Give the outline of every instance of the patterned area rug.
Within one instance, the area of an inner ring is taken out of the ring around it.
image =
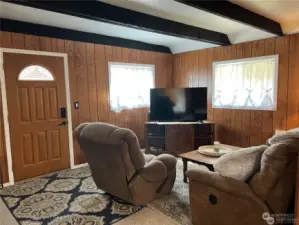
[[[182,160],[178,158],[177,164],[177,168],[176,180],[172,192],[168,195],[167,195],[148,204],[149,207],[153,208],[158,211],[169,217],[176,222],[181,225],[192,225],[191,218],[191,214],[189,200],[189,185],[183,182],[183,165]],[[188,162],[188,169],[199,167],[198,165],[190,162]]]
[[[84,225],[105,225],[112,224],[140,210],[142,207],[131,205],[105,193],[97,188],[91,177],[89,167],[82,167],[82,168],[71,170],[66,170],[56,173],[32,179],[19,182],[12,186],[0,190],[0,195],[9,209],[16,219],[22,225]]]

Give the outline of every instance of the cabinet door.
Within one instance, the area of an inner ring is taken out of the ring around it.
[[[182,153],[194,150],[193,144],[193,140],[194,130],[192,125],[170,125],[166,127],[166,141],[165,145],[166,151],[171,153],[175,155],[178,155]]]
[[[165,149],[165,138],[161,137],[148,137],[148,145],[149,147],[153,147],[158,148]]]
[[[150,137],[156,136],[161,137],[165,137],[165,126],[161,125],[153,124],[147,124],[146,127],[147,136]]]
[[[209,135],[213,134],[214,130],[213,132],[214,125],[212,124],[197,124],[199,125],[194,125],[194,137],[200,137],[205,136],[205,137]]]

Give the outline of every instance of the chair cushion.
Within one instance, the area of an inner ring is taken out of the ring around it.
[[[144,154],[140,151],[140,147],[138,139],[135,133],[128,129],[120,128],[116,126],[111,124],[103,123],[97,122],[99,123],[91,123],[84,127],[81,132],[81,137],[86,140],[91,140],[95,142],[106,144],[122,144],[126,143],[128,149],[129,157],[134,166],[136,170],[140,170],[145,164]]]
[[[264,152],[261,158],[261,163],[260,170],[256,173],[254,175],[250,181],[249,184],[255,194],[257,194],[260,198],[265,199],[270,192],[274,189],[278,182],[281,178],[284,172],[293,159],[296,158],[296,149],[298,152],[298,145],[294,144],[287,139],[280,142],[272,145],[267,148]]]
[[[299,128],[295,128],[295,129],[288,130],[287,132],[277,134],[270,138],[267,142],[270,146],[271,145],[290,139],[289,140],[293,139],[291,140],[297,141],[295,140],[299,141]]]
[[[144,154],[145,161],[146,163],[149,162],[157,156],[150,154]]]
[[[112,134],[117,130],[120,129],[120,128],[114,125],[105,123],[96,122],[94,123],[87,123],[80,125],[77,129],[79,130],[82,125],[83,127],[83,129],[81,129],[80,136],[82,139],[89,140],[96,142],[106,143],[107,144],[111,144],[120,143],[120,140],[115,138],[112,138]]]
[[[221,175],[225,177],[233,178],[233,179],[245,182],[259,169],[262,155],[265,150],[269,147],[265,145],[260,146],[256,146],[242,149],[234,151],[225,155],[218,159],[214,165],[214,169]]]
[[[288,130],[288,132],[297,133],[299,133],[299,127],[296,128]]]

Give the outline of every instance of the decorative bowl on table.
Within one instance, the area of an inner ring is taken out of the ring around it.
[[[198,148],[198,152],[204,155],[215,157],[220,157],[226,154],[231,152],[233,150],[229,148],[224,146],[212,145],[205,145],[207,146],[202,146]]]

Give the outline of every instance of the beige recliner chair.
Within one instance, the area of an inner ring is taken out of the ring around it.
[[[141,152],[137,136],[131,130],[104,123],[85,123],[78,126],[75,131],[75,135],[80,146],[84,153],[91,170],[92,176],[98,188],[112,195],[122,199],[128,202],[136,205],[140,205],[148,203],[161,196],[170,192],[174,183],[176,175],[176,158],[170,155],[164,154],[156,157],[153,155],[146,155]]]
[[[194,225],[261,225],[274,224],[274,219],[278,225],[283,220],[283,216],[277,214],[286,214],[290,205],[294,200],[294,191],[296,187],[296,182],[297,166],[299,146],[299,129],[295,129],[285,133],[276,135],[269,139],[267,145],[248,148],[240,150],[226,155],[217,160],[214,166],[216,172],[212,172],[203,167],[187,171],[187,175],[189,179],[189,185],[192,220]]]

